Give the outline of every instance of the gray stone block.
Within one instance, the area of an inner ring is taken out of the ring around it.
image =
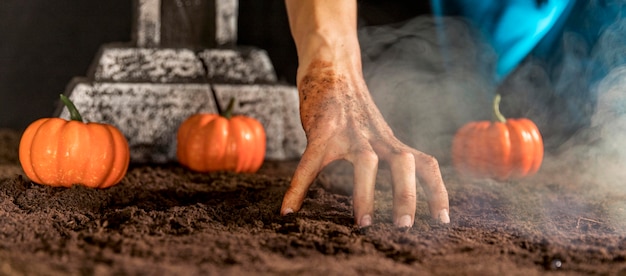
[[[102,47],[91,70],[91,74],[96,82],[136,82],[179,83],[204,82],[245,84],[260,83],[275,83],[277,78],[272,64],[266,51],[252,47],[243,47],[235,49],[206,49],[197,54],[190,49],[184,48],[130,48],[115,43]]]
[[[237,26],[238,4],[238,0],[195,0],[191,1],[171,0],[161,0],[161,46],[168,47],[190,47],[188,46],[206,47],[235,46],[237,37]]]
[[[105,123],[117,126],[129,141],[132,163],[163,163],[176,161],[176,133],[180,124],[192,114],[204,112],[213,113],[217,111],[210,84],[176,83],[172,84],[152,83],[94,83],[81,79],[76,79],[68,87],[68,97],[74,102],[86,121]],[[263,124],[267,133],[267,146],[266,159],[279,160],[294,159],[300,157],[306,145],[306,139],[299,120],[298,94],[295,87],[279,85],[213,85],[220,106],[225,107],[231,97],[238,99],[233,112],[255,118]],[[55,115],[67,119],[69,115],[66,109],[60,106]]]
[[[207,78],[213,82],[230,83],[242,83],[246,84],[255,83],[275,83],[277,78],[271,61],[266,51],[250,47],[249,48],[227,49],[206,49],[197,54],[204,63],[206,67]]]
[[[209,84],[160,84],[138,83],[93,83],[76,81],[70,87],[68,96],[75,104],[86,121],[107,123],[118,127],[128,140],[131,153],[131,160],[136,163],[163,163],[175,160],[176,140],[176,132],[181,122],[192,114],[200,112],[216,112],[216,108],[213,95]],[[63,118],[70,118],[66,108],[56,111]]]
[[[183,48],[167,48],[163,49],[153,48],[127,48],[114,45],[103,46],[92,69],[94,79],[99,82],[145,82],[166,83],[203,81],[205,77],[205,72],[202,62],[192,50]]]
[[[215,42],[217,46],[228,45],[236,45],[237,37],[237,28],[239,1],[237,0],[213,0],[215,3],[215,13],[213,14],[215,18]]]
[[[266,159],[279,160],[295,159],[300,157],[306,146],[306,137],[300,122],[298,93],[295,87],[279,85],[243,85],[215,84],[213,87],[217,97],[220,106],[225,108],[231,97],[235,97],[236,101],[234,109],[234,114],[243,114],[254,118],[258,120],[264,125],[267,135],[267,148]]]
[[[137,47],[155,47],[160,45],[161,31],[161,0],[133,0],[133,17],[134,22],[133,27],[132,38]]]
[[[238,0],[208,0],[186,1],[164,0],[134,0],[133,45],[109,44],[102,47],[88,73],[89,78],[75,79],[69,84],[66,94],[75,104],[87,121],[106,123],[118,127],[128,140],[131,154],[131,161],[135,163],[162,163],[176,161],[176,135],[179,125],[192,114],[205,112],[217,113],[216,99],[224,108],[231,97],[237,98],[234,112],[258,119],[265,127],[267,134],[267,144],[266,159],[282,160],[299,158],[306,147],[306,139],[299,120],[298,95],[296,88],[275,84],[277,78],[272,63],[265,51],[251,47],[211,49],[202,47],[227,46],[232,47],[236,46]],[[69,118],[68,111],[60,104],[55,116]],[[193,49],[204,49],[197,53]]]
[[[191,1],[169,0],[134,0],[133,39],[137,47],[156,47],[160,46],[171,47],[181,47],[198,46],[203,47],[232,46],[236,44],[237,36],[238,0],[197,0]]]

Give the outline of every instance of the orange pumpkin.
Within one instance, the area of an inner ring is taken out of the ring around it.
[[[507,119],[499,112],[500,95],[496,95],[493,106],[495,121],[485,121],[471,122],[460,128],[453,139],[452,150],[453,165],[458,172],[463,175],[478,178],[490,178],[501,180],[519,178],[535,174],[540,168],[544,154],[543,141],[537,126],[528,118]]]
[[[228,171],[254,173],[260,168],[265,158],[266,144],[266,136],[264,128],[260,122],[253,118],[242,115],[231,116],[235,100],[231,99],[225,112],[220,114],[204,113],[192,115],[181,124],[177,133],[177,156],[179,163],[195,171],[201,172]]]
[[[44,185],[70,187],[75,184],[82,185],[93,188],[106,188],[119,183],[126,173],[129,165],[129,149],[128,142],[119,130],[113,126],[107,124],[93,123],[83,123],[82,118],[76,108],[67,97],[61,95],[61,99],[70,112],[71,120],[69,121],[59,118],[44,118],[36,120],[26,128],[21,138],[19,146],[19,159],[24,172],[33,182]]]

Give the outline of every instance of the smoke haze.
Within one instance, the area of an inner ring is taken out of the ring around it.
[[[421,16],[394,26],[373,26],[361,28],[359,32],[363,58],[364,75],[369,88],[379,108],[400,139],[417,149],[437,157],[442,165],[450,161],[450,147],[454,132],[468,121],[491,120],[491,102],[496,91],[503,95],[501,109],[507,118],[524,117],[534,120],[542,133],[546,148],[546,155],[542,170],[548,173],[560,174],[570,172],[569,176],[589,186],[589,196],[618,197],[626,194],[626,75],[626,1],[590,1],[578,1],[563,30],[556,35],[550,51],[530,54],[502,83],[496,83],[492,76],[498,58],[493,50],[470,23],[461,18]],[[616,221],[626,221],[626,203],[616,203],[608,207]]]
[[[463,124],[471,120],[482,120],[489,119],[491,115],[490,108],[495,86],[485,77],[495,64],[495,56],[486,45],[482,44],[476,33],[471,30],[466,22],[453,18],[436,19],[429,16],[422,16],[409,21],[398,28],[388,26],[363,28],[360,33],[364,72],[367,84],[379,108],[400,139],[414,147],[437,157],[442,161],[448,158],[448,149],[455,131]]]

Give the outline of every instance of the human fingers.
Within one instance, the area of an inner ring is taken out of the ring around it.
[[[448,194],[442,178],[440,169],[437,160],[431,156],[418,151],[414,151],[413,154],[415,158],[415,166],[416,172],[423,181],[420,182],[425,192],[428,202],[431,216],[443,223],[450,223],[449,212],[449,203]]]
[[[356,224],[360,227],[366,227],[372,225],[372,220],[374,208],[374,195],[376,176],[378,169],[378,157],[374,151],[370,149],[354,153],[349,155],[346,159],[352,163],[354,167],[354,179],[353,200],[354,216]]]
[[[412,227],[416,209],[416,187],[415,164],[415,159],[414,155],[408,152],[393,154],[387,161],[389,165],[392,176],[393,188],[393,212],[394,224],[398,227]]]
[[[290,182],[290,186],[284,195],[280,213],[282,215],[286,215],[297,211],[300,209],[307,192],[312,183],[322,169],[322,165],[323,155],[314,150],[314,147],[309,146],[305,150]]]

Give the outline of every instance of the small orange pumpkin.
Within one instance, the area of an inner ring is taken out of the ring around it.
[[[21,138],[19,146],[19,158],[23,170],[29,179],[36,183],[44,185],[70,187],[77,184],[92,188],[106,188],[119,183],[126,173],[128,168],[130,159],[128,142],[119,130],[112,125],[96,123],[84,123],[74,104],[62,94],[61,99],[70,112],[71,121],[58,118],[45,118],[39,119],[29,125],[25,130]]]
[[[242,115],[232,116],[232,111],[235,99],[231,99],[225,112],[218,114],[206,113],[194,114],[184,121],[180,126],[177,133],[177,157],[179,162],[190,169],[199,172],[228,171],[254,173],[260,168],[265,158],[266,144],[266,136],[264,128],[260,122],[253,118]]]
[[[499,111],[500,95],[496,95],[494,99],[493,110],[495,122],[485,121],[471,122],[460,128],[453,139],[452,150],[453,165],[458,172],[463,175],[478,178],[491,178],[499,180],[518,178],[535,174],[540,168],[544,154],[543,141],[537,126],[528,118],[506,119]]]

